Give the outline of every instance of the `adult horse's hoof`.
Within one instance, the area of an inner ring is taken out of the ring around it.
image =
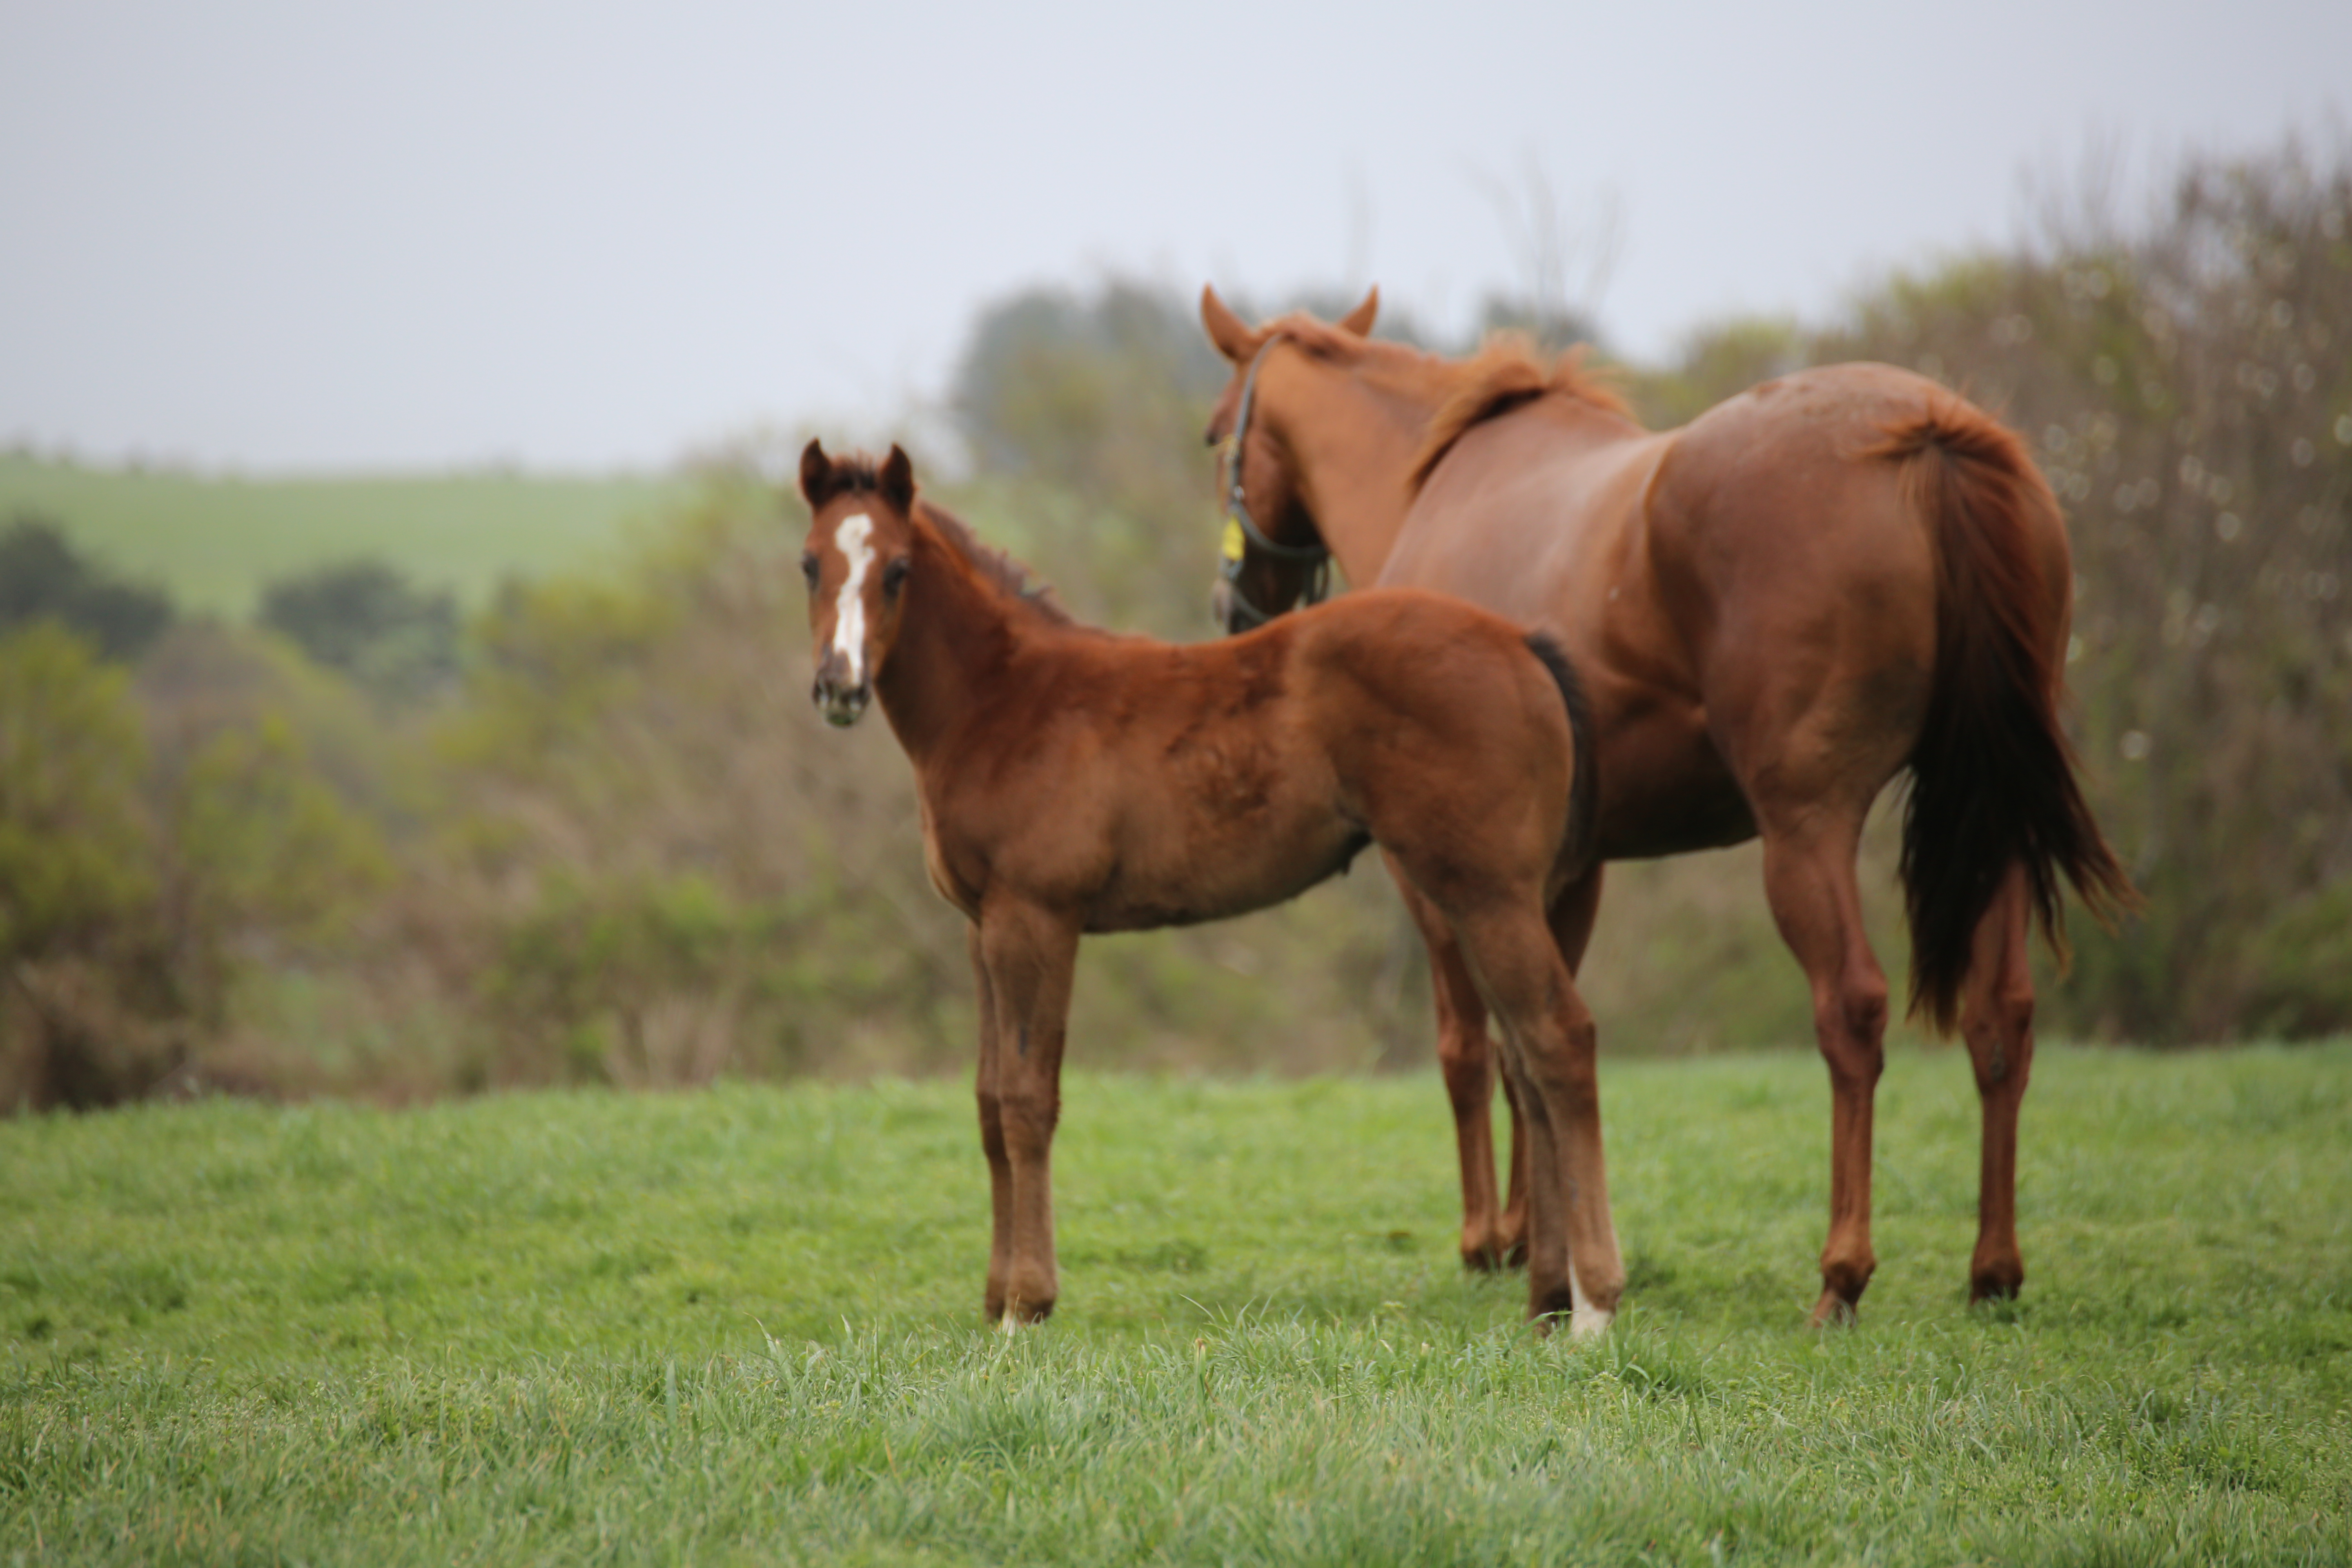
[[[1507,1206],[1499,1216],[1495,1236],[1495,1242],[1505,1268],[1517,1268],[1526,1266],[1528,1249],[1529,1226],[1524,1203]]]
[[[1524,1223],[1514,1228],[1506,1218],[1505,1224],[1483,1236],[1475,1236],[1466,1226],[1459,1247],[1465,1268],[1475,1272],[1490,1273],[1524,1268],[1528,1258],[1528,1241]]]
[[[1516,1270],[1527,1267],[1528,1248],[1523,1237],[1517,1241],[1492,1240],[1481,1243],[1464,1242],[1460,1253],[1465,1269],[1481,1273],[1494,1273]]]

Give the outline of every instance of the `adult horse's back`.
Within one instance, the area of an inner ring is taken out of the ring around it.
[[[1222,598],[1234,627],[1296,600],[1326,547],[1353,582],[1435,587],[1552,633],[1585,674],[1597,733],[1598,841],[1602,859],[1655,857],[1762,837],[1767,896],[1782,935],[1806,972],[1833,1095],[1832,1210],[1816,1321],[1850,1316],[1875,1265],[1868,1234],[1872,1119],[1888,1011],[1887,984],[1864,938],[1854,859],[1869,806],[1898,772],[1914,775],[1901,858],[1913,940],[1912,1008],[1940,1028],[1959,1023],[1984,1109],[1979,1234],[1969,1273],[1972,1297],[2012,1294],[2024,1276],[2014,1232],[2015,1125],[2033,1049],[2025,928],[2036,916],[2055,935],[2063,879],[2098,907],[2127,897],[2126,882],[2083,803],[2055,711],[2072,598],[2070,556],[2057,502],[2013,436],[1983,413],[1923,378],[1884,364],[1828,367],[1769,381],[1672,432],[1646,432],[1570,359],[1548,366],[1509,342],[1457,362],[1367,339],[1374,300],[1335,326],[1299,314],[1248,328],[1207,291],[1203,323],[1237,372],[1210,426],[1212,440],[1234,437],[1227,479],[1236,514]],[[1444,1065],[1464,1149],[1465,1258],[1496,1257],[1517,1239],[1494,1194],[1485,1013],[1457,952],[1415,905],[1433,954]],[[1553,908],[1553,932],[1572,966],[1580,960],[1599,902],[1599,868]]]

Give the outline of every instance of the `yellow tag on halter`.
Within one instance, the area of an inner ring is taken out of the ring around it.
[[[1243,559],[1244,552],[1244,536],[1238,519],[1229,516],[1226,521],[1222,539],[1221,554],[1226,561],[1237,563]]]

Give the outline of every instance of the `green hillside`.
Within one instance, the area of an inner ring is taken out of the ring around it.
[[[0,455],[0,525],[27,512],[53,520],[80,546],[134,579],[165,586],[186,608],[243,618],[264,584],[299,570],[361,556],[384,560],[425,584],[452,588],[467,605],[478,605],[508,574],[536,575],[593,561],[609,550],[632,524],[658,513],[689,492],[692,481],[676,477],[536,475],[485,471],[402,476],[356,474],[252,478],[162,470],[100,470],[12,453]]]

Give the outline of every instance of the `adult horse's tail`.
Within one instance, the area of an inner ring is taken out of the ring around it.
[[[2105,921],[2136,897],[2080,794],[2074,753],[2056,715],[2069,584],[2044,583],[2035,530],[2062,528],[2055,500],[2011,432],[1957,398],[1895,423],[1866,455],[1901,464],[1906,494],[1933,535],[1937,574],[1937,649],[1926,715],[1910,763],[1913,774],[1900,861],[1913,942],[1909,1009],[1945,1031],[1954,1025],[1978,927],[2012,865],[2023,866],[2034,913],[2053,947],[2064,954],[2061,878]]]

